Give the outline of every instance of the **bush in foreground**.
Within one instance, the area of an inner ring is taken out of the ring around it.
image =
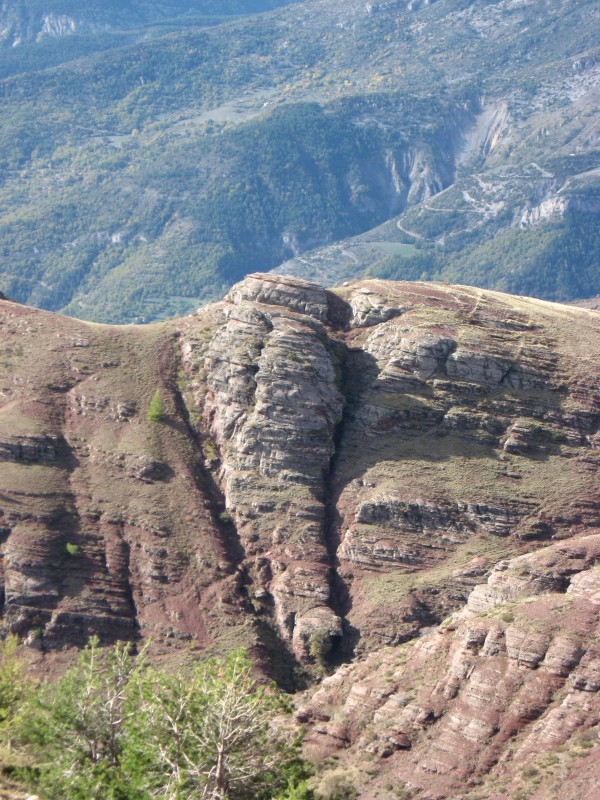
[[[54,684],[45,683],[3,701],[11,710],[0,717],[0,739],[10,739],[31,766],[19,774],[45,800],[201,800],[309,800],[313,796],[306,782],[308,771],[295,746],[283,732],[284,698],[276,689],[258,684],[252,676],[250,658],[242,651],[235,651],[226,658],[201,662],[187,671],[167,672],[148,666],[144,652],[134,656],[127,645],[118,644],[111,650],[102,650],[93,638],[80,656],[78,663]],[[0,664],[0,694],[15,663],[14,654]]]

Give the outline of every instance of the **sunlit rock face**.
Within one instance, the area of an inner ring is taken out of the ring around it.
[[[303,280],[255,273],[232,288],[226,298],[187,318],[139,328],[90,325],[1,301],[2,368],[0,390],[1,547],[4,626],[31,640],[42,657],[98,634],[105,638],[151,638],[158,653],[209,652],[236,643],[248,645],[266,665],[278,652],[310,666],[317,658],[348,659],[414,638],[464,607],[474,586],[471,602],[483,614],[495,592],[520,599],[521,586],[498,566],[557,542],[585,535],[598,524],[598,316],[595,312],[467,288],[425,283],[355,282],[331,291]],[[165,417],[160,423],[147,419],[148,404],[158,387],[164,399]],[[524,588],[558,588],[551,571],[526,583]]]

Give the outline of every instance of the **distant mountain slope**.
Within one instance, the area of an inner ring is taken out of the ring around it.
[[[221,22],[288,5],[299,0],[163,0],[157,3],[146,0],[127,0],[123,2],[103,2],[99,0],[83,3],[78,0],[60,0],[45,2],[38,0],[4,0],[0,5],[0,78],[47,68],[88,56],[94,53],[108,51],[177,31],[214,25]]]
[[[191,310],[201,301],[215,297],[250,270],[272,268],[294,255],[301,260],[285,267],[300,275],[314,274],[314,260],[302,254],[374,229],[377,247],[343,247],[327,252],[319,278],[331,282],[369,270],[381,275],[451,279],[566,300],[597,291],[598,137],[598,35],[600,12],[598,1],[530,0],[521,3],[444,0],[428,3],[307,0],[288,8],[211,27],[188,26],[142,41],[104,33],[103,51],[55,67],[9,75],[0,81],[0,288],[10,296],[48,308],[105,321],[147,320]],[[568,229],[572,211],[578,239]]]
[[[0,4],[0,41],[6,46],[14,46],[30,41],[39,41],[46,37],[58,37],[96,29],[117,30],[184,17],[244,15],[268,10],[288,4],[295,0],[158,0],[85,0],[3,0]]]

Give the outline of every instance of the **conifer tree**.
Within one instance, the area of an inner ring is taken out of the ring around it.
[[[162,421],[166,415],[164,404],[160,390],[157,388],[150,403],[147,414],[148,420],[156,422]]]
[[[13,692],[15,641],[10,644],[9,657],[0,662],[0,699],[2,708],[10,709],[10,725],[23,762],[32,765],[23,772],[24,781],[45,800],[270,800],[312,800],[313,794],[306,780],[310,773],[282,722],[288,708],[283,695],[274,688],[257,682],[252,673],[252,663],[244,651],[235,651],[227,657],[205,661],[184,669],[164,671],[147,665],[144,652],[134,656],[129,645],[117,644],[113,649],[102,649],[94,637],[82,652],[77,664],[55,683],[44,683],[17,697]],[[0,734],[5,730],[0,719]]]

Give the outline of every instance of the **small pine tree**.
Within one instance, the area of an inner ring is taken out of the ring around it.
[[[160,390],[158,388],[154,394],[149,406],[147,414],[148,420],[155,422],[162,421],[166,416],[164,404]]]
[[[144,650],[135,656],[126,643],[104,651],[93,637],[74,666],[59,681],[21,688],[15,658],[16,638],[0,649],[0,745],[12,737],[21,762],[33,764],[35,768],[15,775],[47,800],[188,800],[201,797],[219,800],[312,800],[315,796],[307,781],[313,770],[302,760],[298,740],[293,740],[282,721],[289,704],[279,692],[254,680],[251,661],[245,651],[238,650],[225,657],[196,664],[190,669],[164,671],[147,665]]]

